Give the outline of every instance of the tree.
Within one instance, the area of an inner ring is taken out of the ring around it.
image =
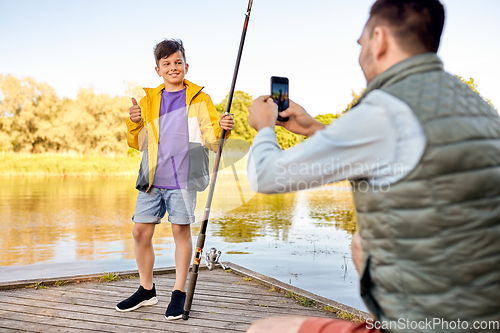
[[[10,75],[0,75],[0,150],[7,151],[36,153],[45,152],[109,153],[123,153],[127,152],[125,121],[128,115],[127,111],[130,104],[129,98],[124,96],[111,97],[107,94],[95,94],[92,89],[80,89],[76,99],[59,98],[52,87],[45,83],[39,83],[31,78],[19,79]]]
[[[128,109],[131,103],[129,98],[124,96],[119,96],[111,97],[107,94],[95,94],[92,89],[85,89],[81,88],[71,106],[71,111],[69,115],[72,131],[76,135],[75,139],[78,149],[81,153],[124,153],[127,151],[125,123],[128,114]]]
[[[337,114],[333,114],[329,113],[331,114],[324,114],[316,116],[315,119],[324,124],[324,125],[328,125],[332,123],[331,122],[337,118],[339,116]]]
[[[467,80],[462,77],[458,75],[455,75],[460,81],[466,84],[485,101],[492,107],[496,109],[490,100],[482,96],[477,89],[478,85],[475,82],[473,78],[469,78],[469,80]],[[352,108],[358,101],[366,89],[367,88],[363,88],[359,93],[360,94],[356,94],[353,90],[352,93],[353,100],[349,103],[344,111],[342,111],[342,114],[346,112]]]
[[[357,95],[354,91],[353,89],[351,94],[353,98],[351,102],[347,105],[346,109],[343,110],[342,113],[343,114],[348,111],[357,104],[357,103],[359,99],[363,94],[366,89],[367,88],[363,88]]]
[[[231,138],[236,139],[243,139],[251,144],[257,132],[248,124],[248,108],[252,102],[252,96],[242,91],[236,91],[234,94],[231,106],[231,113],[233,114],[234,126],[231,134]],[[225,112],[227,106],[228,94],[221,103],[215,105],[217,112],[218,110],[219,115]]]
[[[477,89],[477,85],[478,86],[474,81],[474,79],[470,77],[469,80],[465,80],[465,79],[458,75],[455,75],[460,81],[466,84],[476,93],[493,108],[496,110],[496,109],[492,103],[491,100],[485,98],[481,95]]]
[[[140,99],[145,93],[137,85],[129,83],[126,92],[127,96],[116,96],[112,97],[107,94],[98,94],[88,88],[81,88],[75,99],[59,98],[53,88],[45,83],[40,83],[29,77],[20,79],[10,75],[0,75],[0,151],[9,151],[34,153],[47,152],[75,152],[81,154],[100,154],[119,153],[124,155],[127,151],[125,121],[128,116],[128,109],[130,105],[130,95]],[[231,138],[243,140],[251,144],[257,132],[248,125],[248,108],[252,102],[252,96],[242,91],[236,91],[233,98],[231,111],[234,115],[234,127]],[[297,135],[277,126],[275,130],[278,143],[283,150],[307,139],[303,136]],[[473,78],[466,80],[457,75],[456,77],[466,84],[490,105],[494,107],[491,101],[481,96]],[[335,114],[323,114],[314,117],[327,126],[339,116]],[[357,103],[366,89],[362,89],[359,93],[352,92],[353,99],[341,113],[348,111]],[[215,107],[220,115],[226,111],[227,97]]]
[[[55,143],[51,141],[46,130],[57,124],[57,116],[60,111],[62,104],[60,100],[52,87],[45,83],[38,83],[31,78],[18,79],[10,75],[0,75],[1,108],[0,115],[0,126],[2,142],[0,149],[10,151],[22,151],[34,153],[49,151],[55,148]]]
[[[257,132],[248,125],[248,108],[252,102],[252,96],[242,91],[236,91],[233,98],[231,109],[231,111],[234,115],[234,122],[235,122],[231,137],[233,139],[243,139],[251,144]],[[278,143],[283,150],[291,147],[304,140],[304,136],[299,135],[292,133],[281,127],[277,126],[275,130]],[[326,114],[324,115],[320,115],[315,118],[327,125],[338,116],[331,114]],[[219,114],[222,114],[226,109],[228,95],[221,103],[220,103],[215,106]]]
[[[280,126],[275,127],[276,136],[278,143],[282,149],[286,149],[291,147],[303,141],[306,137],[301,135],[295,134],[291,132]]]

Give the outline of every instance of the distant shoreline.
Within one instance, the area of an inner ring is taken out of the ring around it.
[[[131,177],[136,176],[139,168],[140,158],[139,153],[135,156],[119,155],[81,155],[61,154],[45,153],[37,154],[15,153],[0,153],[0,177],[33,178],[49,178],[54,177],[61,178],[68,177],[75,178],[98,177]]]
[[[34,172],[28,173],[0,172],[0,179],[4,178],[128,178],[137,176],[137,173],[90,173],[92,172],[84,173],[52,173]]]

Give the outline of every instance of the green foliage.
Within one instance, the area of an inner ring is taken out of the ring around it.
[[[115,273],[111,272],[106,273],[105,271],[104,274],[101,279],[107,281],[105,282],[110,282],[115,281],[119,279],[119,275]]]
[[[86,154],[100,154],[119,153],[123,154],[127,153],[125,122],[130,104],[130,97],[120,96],[111,97],[106,94],[97,94],[91,89],[80,89],[75,100],[59,98],[52,87],[45,83],[39,83],[30,78],[19,79],[10,75],[0,75],[0,151],[8,151],[32,153],[51,152],[58,152]],[[130,84],[128,90],[136,90]]]
[[[99,176],[132,176],[136,175],[140,160],[139,156],[128,157],[123,155],[113,156],[113,154],[100,156],[96,155],[78,155],[74,154],[70,155],[46,153],[38,154],[16,153],[11,153],[0,152],[0,172],[5,176],[33,176],[37,177],[54,176],[86,177]]]
[[[39,289],[46,289],[47,287],[43,285],[43,282],[35,282],[35,283],[31,285],[25,286],[25,288],[32,288],[36,290]]]
[[[496,109],[490,100],[482,96],[477,89],[478,85],[475,82],[473,78],[469,78],[469,80],[467,80],[462,77],[458,75],[455,75],[459,80],[467,85],[485,101],[493,108],[496,110]],[[346,112],[352,108],[358,101],[359,99],[363,94],[366,89],[367,88],[363,88],[357,95],[353,90],[352,93],[353,100],[349,103],[344,111],[342,111],[342,114]]]
[[[477,89],[477,86],[479,86],[475,83],[473,78],[469,78],[469,80],[465,80],[465,79],[458,75],[455,75],[460,81],[466,84],[476,93],[493,108],[496,110],[496,109],[492,103],[491,100],[485,98],[481,95]]]
[[[57,116],[60,112],[63,104],[54,91],[50,86],[44,83],[37,83],[32,78],[28,78],[21,80],[9,75],[0,75],[0,132],[2,133],[0,149],[10,151],[20,151],[41,152],[53,149],[56,143],[50,140],[47,132],[57,121]]]
[[[322,123],[322,124],[327,125],[331,124],[332,121],[338,117],[338,115],[337,114],[333,114],[329,113],[331,114],[324,114],[316,116],[315,119]]]
[[[280,126],[276,126],[275,130],[278,143],[282,149],[286,149],[291,147],[299,143],[305,139],[305,137],[303,136],[292,133]]]
[[[336,313],[338,310],[328,305],[326,305],[322,308],[327,312],[334,313]]]
[[[232,102],[230,111],[233,115],[234,122],[234,126],[231,135],[231,139],[242,139],[252,144],[253,139],[257,133],[248,123],[248,108],[252,102],[252,96],[242,91],[235,91]],[[214,105],[219,114],[225,113],[227,107],[228,95],[224,99],[221,103]]]
[[[145,93],[136,85],[129,83],[126,90],[127,96],[116,96],[112,97],[107,94],[99,94],[88,88],[80,88],[75,99],[60,98],[48,84],[37,82],[31,78],[20,79],[10,75],[0,75],[0,151],[22,153],[63,153],[73,155],[126,155],[131,158],[138,158],[139,153],[127,147],[125,121],[128,116],[128,109],[130,105],[130,96],[140,99]],[[242,91],[236,91],[233,98],[231,110],[235,123],[231,138],[243,140],[251,144],[257,132],[248,125],[248,108],[252,102],[252,96]],[[277,140],[282,149],[287,149],[304,140],[306,137],[294,134],[281,127],[276,127]],[[329,124],[336,116],[332,114],[316,116],[322,123]],[[227,97],[215,107],[219,113],[225,112],[227,104]]]
[[[130,100],[126,97],[111,97],[106,94],[95,94],[91,89],[80,89],[77,95],[77,99],[68,105],[67,119],[64,123],[67,127],[72,130],[73,138],[78,144],[76,148],[79,153],[87,153],[91,152],[106,153],[116,152],[125,153],[128,148],[125,142],[126,138],[125,123],[130,105]]]
[[[342,112],[342,114],[348,111],[357,103],[359,99],[363,94],[366,89],[367,88],[363,88],[357,95],[354,91],[353,89],[351,94],[353,98],[353,99]]]
[[[323,305],[323,310],[327,312],[336,314],[337,318],[350,321],[356,323],[360,323],[364,321],[363,318],[359,317],[355,315],[339,309],[331,307],[332,306],[325,305],[324,307]]]
[[[275,129],[278,143],[282,149],[286,149],[291,147],[307,139],[305,136],[295,134],[288,131],[282,127],[278,126]],[[325,125],[328,125],[339,116],[335,114],[322,114],[324,115],[319,115],[314,118],[319,121]]]
[[[346,320],[357,323],[360,322],[362,322],[362,320],[360,320],[360,318],[354,315],[344,311],[342,311],[337,313],[338,318],[343,319],[341,320]]]
[[[140,152],[137,150],[132,148],[128,148],[127,152],[127,156],[133,158],[138,158],[140,156]]]
[[[306,297],[303,297],[296,294],[292,291],[288,291],[288,292],[285,296],[292,299],[299,304],[305,307],[311,307],[315,305],[315,302],[312,300]]]
[[[130,105],[130,95],[139,100],[145,93],[139,86],[129,83],[126,92],[127,96],[116,96],[112,97],[107,94],[97,94],[91,89],[83,88],[79,90],[75,99],[59,98],[54,90],[49,84],[37,82],[30,77],[20,79],[10,75],[0,75],[0,152],[32,153],[62,153],[77,155],[124,155],[138,160],[140,154],[126,145],[126,130],[125,123]],[[257,132],[248,125],[248,108],[252,102],[252,96],[242,91],[235,91],[231,108],[235,123],[230,139],[241,139],[251,144]],[[283,150],[303,141],[305,137],[290,132],[278,126],[275,128],[278,143]],[[348,111],[356,104],[366,89],[362,89],[359,93],[352,92],[352,100],[341,113]],[[337,114],[325,114],[314,117],[319,121],[327,125],[337,118]],[[456,77],[481,96],[473,79],[466,80],[459,76]],[[227,97],[215,107],[220,114],[226,111]],[[482,97],[490,105],[494,107],[491,101]],[[75,170],[73,166],[68,168]]]
[[[233,139],[243,139],[251,144],[257,132],[248,124],[248,108],[252,102],[252,96],[242,91],[236,91],[234,94],[231,106],[231,111],[234,115],[233,117],[235,122],[231,137]],[[275,128],[278,143],[282,149],[288,148],[302,141],[304,137],[299,135],[294,134],[279,126]],[[225,111],[227,106],[228,94],[223,101],[215,106],[220,115]]]

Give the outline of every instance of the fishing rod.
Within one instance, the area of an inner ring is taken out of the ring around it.
[[[190,275],[189,283],[184,308],[183,319],[186,320],[189,318],[189,314],[191,307],[195,288],[204,245],[213,195],[223,148],[225,141],[226,130],[222,128],[219,143],[218,149],[211,178],[210,186],[201,226],[197,241],[195,255]],[[242,33],[235,67],[231,86],[226,107],[225,115],[231,115],[230,111],[240,62],[251,10],[253,0],[249,0]]]

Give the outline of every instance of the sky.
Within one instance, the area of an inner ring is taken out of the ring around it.
[[[61,1],[0,0],[0,74],[10,74],[20,78],[28,76],[52,86],[61,97],[75,98],[79,88],[92,87],[96,92],[114,95],[125,95],[127,83],[131,83],[147,87],[155,87],[162,83],[154,69],[153,47],[164,38],[179,38],[184,42],[189,70],[185,78],[203,87],[215,103],[219,103],[229,92],[248,0],[205,0],[173,1],[167,0],[115,1],[111,0]],[[254,0],[236,87],[255,97],[270,93],[270,76],[284,76],[289,78],[290,98],[304,107],[312,115],[341,112],[352,99],[351,91],[358,92],[367,85],[358,63],[360,46],[356,43],[367,19],[372,0],[314,0],[302,1]],[[498,63],[500,56],[500,19],[500,0],[443,0],[447,16],[439,53],[447,71],[467,78],[472,77],[478,85],[478,91],[500,109],[500,67]]]

